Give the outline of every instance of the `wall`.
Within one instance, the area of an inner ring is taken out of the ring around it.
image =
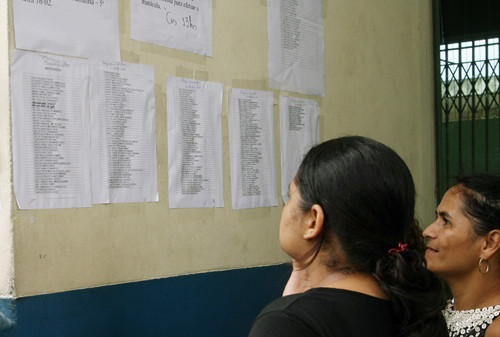
[[[326,1],[325,48],[327,76],[326,87],[327,95],[322,106],[322,140],[348,134],[358,134],[372,137],[394,148],[404,159],[412,172],[417,190],[417,213],[421,224],[425,226],[433,221],[436,204],[434,195],[435,179],[433,83],[432,34],[432,1],[395,1],[391,0],[361,1]]]
[[[267,36],[266,3],[251,1],[226,2],[214,1],[213,20],[214,58],[207,57],[132,40],[130,36],[130,7],[128,1],[119,1],[120,41],[122,61],[146,64],[155,66],[158,179],[160,203],[148,203],[97,205],[90,208],[55,210],[16,211],[14,217],[15,273],[15,287],[17,296],[25,296],[194,273],[273,264],[286,261],[277,241],[280,207],[264,208],[236,211],[231,210],[231,201],[228,132],[227,121],[228,92],[234,85],[254,89],[266,89],[267,59]],[[166,79],[170,75],[224,83],[223,125],[224,179],[224,196],[225,208],[211,209],[168,209],[166,99]],[[14,39],[11,31],[11,54],[14,49]]]
[[[228,337],[247,336],[252,323],[259,312],[270,300],[280,296],[291,269],[288,265],[240,269],[159,279],[130,283],[19,298],[15,302],[16,314],[15,325],[5,329],[0,325],[0,336],[5,337],[45,336],[56,337],[108,337],[112,336],[123,337],[155,337],[159,336],[186,337]],[[5,301],[8,306],[13,304]]]
[[[11,218],[12,187],[11,165],[10,126],[10,112],[9,65],[8,22],[7,0],[0,0],[0,201],[1,205],[0,216],[0,296],[13,296],[13,226]]]
[[[4,75],[0,76],[0,179],[2,205],[0,216],[1,246],[0,269],[0,284],[8,280],[14,269],[14,287],[0,286],[1,295],[19,298],[36,298],[40,295],[165,278],[202,273],[208,277],[230,275],[213,272],[221,270],[247,269],[254,274],[244,276],[258,281],[260,266],[278,265],[288,260],[281,251],[278,240],[278,227],[282,206],[275,207],[233,211],[231,201],[228,132],[228,94],[231,87],[269,90],[267,76],[267,9],[265,0],[213,0],[213,58],[130,40],[130,7],[128,1],[119,1],[120,37],[122,61],[155,66],[158,176],[160,203],[150,203],[96,205],[91,208],[55,210],[19,210],[12,194],[11,159],[9,133],[8,87]],[[324,0],[326,97],[322,98],[291,94],[295,96],[313,98],[320,103],[321,140],[349,134],[357,134],[372,137],[393,147],[407,161],[417,185],[417,212],[423,225],[431,222],[435,208],[434,185],[435,179],[432,56],[432,1],[360,0]],[[168,209],[166,101],[166,78],[171,75],[224,83],[223,117],[224,209]],[[272,90],[274,94],[276,135],[279,135],[279,90]],[[14,52],[12,9],[9,5],[9,54]],[[6,57],[0,57],[0,71],[6,72]],[[0,38],[0,53],[6,54],[5,40]],[[7,0],[0,0],[2,17],[5,12]],[[277,161],[279,173],[279,138],[276,136]],[[283,269],[277,266],[276,273],[282,273]]]

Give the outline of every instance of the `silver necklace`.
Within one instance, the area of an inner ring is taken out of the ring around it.
[[[453,309],[454,307],[454,298],[448,304],[445,310],[443,310],[443,314],[446,320],[450,337],[461,336],[480,336],[480,333],[486,329],[500,313],[500,305],[486,307],[481,309],[474,309],[458,311]]]

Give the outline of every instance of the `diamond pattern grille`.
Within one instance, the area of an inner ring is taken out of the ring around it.
[[[440,46],[441,88],[441,110],[438,122],[438,132],[440,144],[438,158],[440,186],[440,192],[442,196],[457,174],[477,172],[491,172],[500,173],[500,117],[499,113],[500,103],[500,51],[499,38],[458,43]]]

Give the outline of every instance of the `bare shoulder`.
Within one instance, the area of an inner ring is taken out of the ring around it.
[[[500,318],[498,318],[493,321],[493,322],[487,329],[485,335],[485,337],[500,337]]]

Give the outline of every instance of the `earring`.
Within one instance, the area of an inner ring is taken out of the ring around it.
[[[480,258],[479,260],[478,269],[479,267],[479,272],[484,275],[488,273],[489,271],[490,265],[488,260],[483,260],[483,258]],[[486,262],[486,269],[484,272],[482,269],[482,263],[485,262]]]

